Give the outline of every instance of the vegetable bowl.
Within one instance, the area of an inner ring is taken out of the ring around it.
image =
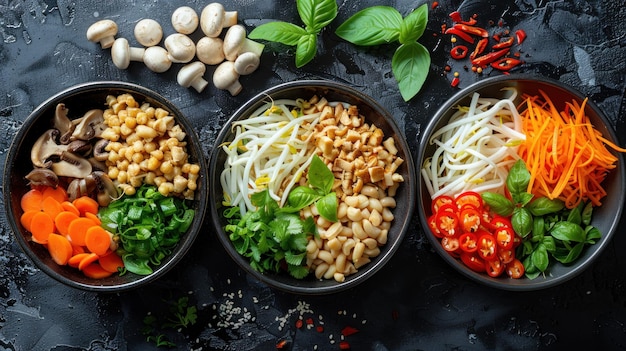
[[[181,260],[192,245],[202,225],[207,201],[207,171],[201,146],[191,125],[177,108],[165,98],[146,88],[131,83],[112,81],[102,81],[76,85],[57,93],[40,104],[28,117],[14,139],[6,159],[4,175],[4,201],[9,222],[17,242],[39,269],[58,281],[72,287],[89,291],[116,292],[132,289],[151,282],[162,276]],[[161,162],[150,165],[150,155],[165,155]],[[126,119],[115,129],[113,119],[120,121]]]
[[[252,276],[274,288],[296,294],[329,294],[353,287],[370,277],[388,262],[400,244],[408,228],[414,207],[414,170],[408,146],[392,116],[370,97],[349,86],[325,80],[303,80],[280,84],[257,95],[236,111],[220,132],[210,160],[210,190],[214,195],[210,202],[212,219],[220,241],[236,263]]]
[[[565,282],[583,272],[605,249],[615,232],[624,207],[626,178],[623,151],[607,119],[599,108],[574,89],[551,79],[519,75],[509,75],[484,79],[458,92],[439,109],[422,134],[416,166],[420,175],[418,190],[418,211],[425,234],[438,254],[457,271],[471,279],[491,287],[519,291],[543,289]]]

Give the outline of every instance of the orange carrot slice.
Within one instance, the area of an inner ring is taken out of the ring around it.
[[[42,244],[48,243],[48,239],[51,234],[55,232],[55,227],[53,218],[47,213],[39,211],[33,215],[30,224],[30,230],[32,234],[32,239],[36,242]]]
[[[99,258],[99,262],[103,269],[112,273],[118,272],[118,268],[123,268],[124,264],[122,259],[116,252],[111,252]]]
[[[97,215],[90,212],[85,212],[84,217],[91,219],[98,225],[102,224],[101,223],[101,220]]]
[[[73,203],[69,201],[63,201],[61,204],[63,208],[65,211],[69,211],[74,213],[78,216],[80,216],[80,214],[79,210],[75,207]]]
[[[99,205],[98,205],[97,201],[87,196],[77,197],[73,202],[75,206],[79,211],[82,217],[87,212],[94,213],[92,214],[97,214]]]
[[[37,189],[33,188],[24,194],[21,198],[21,202],[20,204],[23,211],[35,210],[40,211],[41,209],[41,205],[43,198],[42,192]]]
[[[26,230],[30,232],[31,231],[30,226],[33,216],[37,213],[41,212],[42,211],[34,210],[30,210],[25,212],[20,216],[20,221],[22,225]]]
[[[78,269],[82,271],[86,266],[94,263],[94,262],[98,261],[99,256],[97,254],[93,253],[87,253],[87,255],[80,261],[78,265]]]
[[[86,258],[92,254],[90,253],[83,252],[81,253],[73,254],[70,258],[67,263],[68,265],[74,268],[78,268],[80,263]]]
[[[69,233],[69,226],[74,219],[80,218],[74,212],[66,211],[60,211],[54,218],[56,228],[58,233],[67,236]]]
[[[68,196],[66,191],[63,187],[59,186],[55,187],[57,188],[51,187],[45,187],[42,194],[44,199],[48,197],[52,197],[60,203],[61,203],[68,200]]]
[[[41,206],[43,211],[48,213],[52,218],[55,218],[59,213],[63,211],[63,208],[60,202],[58,202],[54,197],[48,196],[50,197],[44,197],[42,201],[42,205]]]
[[[104,269],[97,263],[93,263],[86,266],[82,269],[83,274],[88,277],[94,279],[102,279],[110,276],[114,273],[108,271]]]
[[[91,219],[84,217],[80,217],[75,219],[69,224],[68,229],[68,234],[73,245],[81,246],[85,246],[85,237],[88,229],[97,225]]]
[[[72,248],[73,250],[72,255],[74,256],[81,253],[85,253],[86,251],[85,247],[84,246],[80,246],[72,244]],[[68,237],[70,236],[65,236]],[[71,239],[70,240],[71,242]]]
[[[62,265],[66,265],[72,255],[72,246],[67,238],[63,236],[58,234],[53,233],[48,236],[48,249],[52,258],[57,264]]]
[[[100,256],[104,256],[107,252],[110,247],[111,237],[107,231],[103,228],[99,226],[91,226],[87,231],[84,239],[85,245],[89,251],[94,253]]]

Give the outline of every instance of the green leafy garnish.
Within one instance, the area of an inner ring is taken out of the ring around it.
[[[510,216],[514,231],[522,237],[522,244],[517,248],[516,255],[524,265],[526,278],[533,279],[546,272],[550,264],[550,258],[565,264],[570,264],[578,258],[586,245],[591,245],[601,238],[601,232],[595,227],[590,225],[592,213],[592,204],[581,202],[579,206],[570,210],[566,208],[562,200],[543,197],[535,197],[526,191],[530,178],[530,174],[523,160],[518,160],[510,170],[506,180],[507,188],[511,196],[511,200],[500,194],[489,192],[481,194],[484,201],[494,213],[504,216]]]
[[[282,21],[269,22],[261,25],[253,29],[248,36],[252,39],[263,40],[280,43],[287,46],[296,46],[296,54],[295,59],[296,67],[300,68],[310,62],[315,56],[317,52],[317,36],[324,27],[331,23],[337,14],[337,4],[335,0],[296,0],[297,7],[300,18],[304,25],[304,28],[294,24]]]
[[[146,337],[146,341],[154,343],[158,347],[167,347],[172,348],[177,345],[169,340],[165,333],[166,329],[177,330],[185,329],[195,324],[197,320],[197,309],[195,305],[189,305],[189,298],[185,296],[166,303],[170,304],[169,313],[165,316],[161,318],[151,314],[146,315],[143,320],[144,325],[142,332]]]
[[[124,195],[107,206],[100,209],[99,216],[102,221],[102,226],[119,237],[120,245],[118,251],[124,262],[124,270],[141,275],[148,275],[152,273],[154,267],[159,265],[163,259],[170,255],[182,236],[186,233],[192,222],[196,211],[191,208],[186,200],[162,195],[155,186],[147,185],[142,185],[134,195]]]
[[[398,84],[400,92],[404,100],[408,101],[418,93],[423,85],[428,75],[431,61],[429,50],[417,41],[424,33],[428,19],[428,9],[427,4],[423,4],[404,18],[395,8],[388,6],[373,6],[359,11],[339,26],[335,33],[345,40],[359,46],[374,46],[396,42],[400,44],[396,49],[392,58],[392,70]]]

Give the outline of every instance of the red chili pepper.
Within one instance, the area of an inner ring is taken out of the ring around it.
[[[501,39],[501,35],[500,33],[496,33],[491,37],[495,40],[493,41],[499,42]]]
[[[461,45],[457,45],[451,49],[450,54],[453,59],[462,59],[466,57],[467,55],[468,50],[467,46]]]
[[[459,237],[460,246],[461,250],[467,253],[471,253],[476,252],[478,248],[477,243],[478,238],[477,238],[476,234],[475,234],[471,232],[466,232]]]
[[[514,41],[514,39],[513,37],[509,37],[492,46],[492,49],[499,49],[511,47]]]
[[[487,54],[483,55],[472,60],[472,64],[476,66],[483,67],[495,61],[505,55],[509,52],[509,48],[505,48],[498,51],[491,52]]]
[[[470,55],[470,59],[473,60],[484,52],[487,47],[488,42],[488,38],[483,38],[478,41],[478,42],[474,50]]]
[[[518,46],[519,45],[525,40],[527,36],[525,31],[522,29],[518,29],[517,31],[516,29],[515,35],[517,42]]]
[[[455,24],[453,28],[455,28],[469,34],[474,35],[481,37],[486,38],[490,35],[489,34],[485,29],[479,27],[467,25],[466,24],[458,23],[459,24]]]
[[[300,319],[298,319],[295,324],[296,328],[300,329],[303,325],[303,321]]]
[[[281,349],[285,347],[287,343],[287,341],[286,340],[282,340],[280,341],[276,344],[276,348],[279,349]]]
[[[455,11],[451,13],[450,12],[449,17],[455,22],[462,22],[462,18],[460,13],[459,11]]]
[[[312,318],[307,318],[306,323],[308,325],[312,325],[314,322]]]
[[[340,351],[341,350],[350,350],[350,344],[346,341],[341,341],[339,344]]]
[[[447,34],[454,35],[469,43],[473,44],[475,41],[473,37],[472,37],[468,34],[454,27],[452,27],[445,30],[444,34]]]
[[[348,336],[355,334],[359,332],[359,330],[355,328],[350,326],[347,326],[343,328],[341,332],[342,335],[347,337]]]
[[[508,275],[512,278],[516,279],[520,278],[524,275],[525,269],[525,268],[521,261],[520,261],[516,258],[506,265],[506,271]]]
[[[498,259],[494,259],[492,260],[486,260],[485,263],[485,268],[486,272],[489,276],[494,277],[494,278],[499,276],[503,273],[505,269],[505,265]]]
[[[519,60],[514,58],[506,57],[507,58],[503,58],[491,63],[491,66],[496,69],[503,71],[508,71],[514,67],[520,64],[522,62]]]
[[[434,1],[431,6],[431,9],[436,9],[434,8],[438,7],[439,3],[436,1]]]
[[[322,333],[324,330],[323,326],[320,325],[316,327],[317,332]]]
[[[451,82],[451,86],[453,87],[457,87],[460,82],[460,81],[459,77],[454,77]]]
[[[485,261],[481,258],[476,253],[472,253],[464,252],[465,253],[461,253],[460,257],[463,263],[468,267],[474,271],[480,273],[485,272]]]

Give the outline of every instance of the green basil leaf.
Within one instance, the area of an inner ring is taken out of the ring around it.
[[[306,186],[298,186],[290,191],[288,195],[288,204],[291,208],[299,210],[304,208],[312,204],[320,198],[316,191]],[[290,210],[289,212],[294,212]]]
[[[408,15],[404,19],[400,28],[400,32],[398,40],[402,44],[404,44],[416,41],[422,36],[425,30],[428,19],[428,8],[427,4],[423,4]]]
[[[556,250],[556,242],[554,238],[554,237],[547,235],[549,236],[544,236],[542,242],[543,246],[545,247],[547,251],[552,253],[553,252]]]
[[[582,221],[582,202],[580,205],[575,208],[571,209],[567,217],[567,221],[579,225],[581,225]]]
[[[591,202],[587,202],[582,211],[582,224],[587,226],[591,224],[593,210],[593,206]]]
[[[529,279],[534,279],[540,275],[541,273],[537,268],[532,262],[532,260],[530,256],[526,256],[522,262],[524,266],[525,272],[525,276]]]
[[[599,229],[593,226],[588,226],[585,228],[586,238],[586,243],[593,244],[595,244],[595,241],[601,239],[602,235],[602,234]]]
[[[336,29],[335,34],[341,38],[356,45],[363,46],[372,46],[390,43],[398,40],[403,22],[402,16],[395,8],[388,6],[373,6],[364,9],[358,12],[349,18]]]
[[[542,241],[544,237],[545,233],[545,222],[543,217],[534,217],[533,222],[532,232],[532,236],[533,240],[540,241]]]
[[[323,191],[323,194],[327,194],[331,192],[335,181],[334,175],[327,165],[323,162],[319,156],[314,155],[308,169],[308,181],[310,185]]]
[[[337,14],[337,4],[335,0],[297,0],[297,9],[302,22],[305,24],[307,32],[311,34],[318,34],[320,30],[333,21]]]
[[[515,207],[514,203],[502,194],[491,192],[482,192],[481,196],[484,202],[489,206],[490,210],[499,215],[507,217],[511,215]]]
[[[530,181],[530,173],[522,159],[516,161],[510,170],[506,180],[507,187],[512,197],[516,202],[521,203],[515,199],[522,194],[527,192],[527,188]]]
[[[317,36],[313,34],[309,34],[301,37],[298,42],[296,50],[295,62],[298,69],[310,62],[314,58],[317,51]]]
[[[423,85],[429,73],[431,60],[429,51],[424,46],[414,41],[413,43],[403,44],[397,48],[392,58],[392,70],[398,84],[400,92],[405,102],[408,101],[418,93]]]
[[[574,262],[580,255],[584,247],[584,243],[581,242],[575,245],[571,250],[564,249],[560,249],[552,255],[556,260],[564,264],[568,264]]]
[[[531,254],[530,257],[533,264],[539,271],[544,272],[547,268],[549,263],[549,259],[547,251],[545,246],[541,242]]]
[[[326,195],[318,200],[315,205],[320,215],[325,219],[331,222],[338,222],[337,214],[338,202],[336,193],[333,192]]]
[[[524,238],[530,233],[532,232],[533,226],[533,219],[531,214],[526,208],[520,207],[516,207],[512,215],[511,220],[513,228],[517,234]]]
[[[140,275],[149,275],[153,273],[153,269],[149,266],[147,258],[141,258],[131,252],[130,254],[126,254],[122,256],[124,263],[125,269],[130,272]]]
[[[562,221],[554,224],[550,232],[553,237],[559,240],[570,242],[583,242],[585,239],[585,233],[582,227],[574,223],[567,221]]]
[[[286,22],[271,22],[259,25],[252,30],[248,35],[250,39],[271,41],[272,42],[276,42],[290,46],[295,46],[299,43],[300,38],[308,34],[305,29],[296,25]]]
[[[532,201],[527,204],[526,206],[534,216],[543,216],[549,214],[555,213],[563,209],[565,206],[563,201],[559,199],[550,199],[546,197],[539,197]]]

